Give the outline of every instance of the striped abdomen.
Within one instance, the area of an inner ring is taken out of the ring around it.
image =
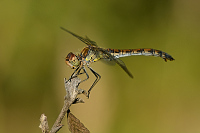
[[[172,61],[175,59],[172,56],[166,53],[159,50],[151,49],[143,48],[145,49],[126,49],[122,50],[118,49],[107,49],[107,50],[109,53],[117,58],[129,56],[136,55],[152,56],[155,56],[160,57],[164,59],[165,61],[169,60]]]

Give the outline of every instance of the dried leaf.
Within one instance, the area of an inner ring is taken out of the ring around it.
[[[75,117],[72,113],[68,112],[68,117],[67,115],[68,119],[68,123],[69,129],[71,132],[72,133],[90,133],[90,131],[83,125],[84,124],[80,122],[80,120]]]

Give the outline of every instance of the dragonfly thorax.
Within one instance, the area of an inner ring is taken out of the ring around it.
[[[79,65],[80,67],[80,61],[77,55],[76,55],[71,52],[66,56],[66,63],[70,68],[74,69],[78,67]]]
[[[101,59],[101,52],[99,51],[96,50],[98,49],[94,49],[97,47],[86,47],[81,51],[81,55],[80,55],[82,58],[83,64],[87,64],[88,65],[93,62],[95,62]]]

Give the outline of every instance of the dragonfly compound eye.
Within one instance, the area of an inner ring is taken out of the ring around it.
[[[73,69],[77,68],[80,64],[80,62],[77,57],[76,55],[71,52],[67,55],[66,59],[66,63],[69,67]]]

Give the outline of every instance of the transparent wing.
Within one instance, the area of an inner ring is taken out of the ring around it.
[[[133,78],[133,76],[127,68],[124,62],[118,58],[115,59],[115,60],[118,65],[132,78]]]
[[[99,49],[98,50],[103,52],[106,56],[105,57],[107,60],[109,58],[110,61],[114,61],[129,75],[132,79],[133,77],[133,76],[127,68],[124,62],[118,58],[116,58],[113,56],[108,52],[104,49],[98,47],[95,49]]]
[[[114,60],[106,59],[101,59],[100,61],[107,65],[112,66],[116,65],[116,62]]]
[[[89,39],[87,36],[84,38],[78,35],[77,35],[74,33],[62,27],[60,27],[61,29],[69,33],[83,42],[89,46],[97,46],[96,42]]]

